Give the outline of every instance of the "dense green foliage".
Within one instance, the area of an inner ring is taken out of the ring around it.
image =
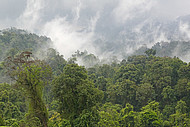
[[[99,102],[101,102],[103,96],[101,91],[96,88],[95,87],[93,83],[88,80],[87,72],[86,71],[84,67],[81,67],[75,64],[70,64],[65,67],[62,74],[60,76],[56,77],[52,83],[54,85],[53,90],[55,96],[54,97],[60,102],[59,107],[59,111],[63,117],[68,119],[72,120],[79,117],[82,113],[84,110],[88,110],[88,111]]]
[[[156,56],[166,57],[164,56],[172,57],[177,56],[187,61],[189,57],[190,42],[188,41],[173,41],[169,42],[158,42],[151,47],[151,49],[150,49],[145,45],[142,46],[133,53],[135,55],[143,55],[147,54],[148,55],[147,53],[155,53]],[[154,52],[155,51],[157,52]]]
[[[34,53],[33,55],[34,55],[41,59],[44,57],[45,53],[45,52],[49,47],[51,44],[51,40],[48,38],[44,36],[39,36],[35,34],[29,33],[26,31],[14,28],[10,28],[12,29],[0,30],[0,82],[3,82],[8,81],[6,75],[3,73],[2,66],[1,62],[8,56],[14,57],[13,56],[22,52],[23,51],[30,51]]]
[[[50,44],[51,40],[48,38],[44,36],[40,36],[40,38],[38,35],[29,33],[23,30],[18,29],[14,28],[10,28],[12,29],[8,29],[0,31],[0,61],[7,56],[11,56],[14,55],[20,51],[25,50],[31,50],[31,51],[36,53],[40,51],[43,52],[43,49],[47,49]]]
[[[68,61],[54,49],[50,49],[45,52],[47,53],[44,58],[43,64],[30,64],[30,66],[24,64],[15,70],[10,72],[10,76],[15,78],[12,82],[5,83],[0,83],[0,126],[27,127],[46,126],[47,121],[49,127],[181,127],[190,126],[190,63],[186,63],[176,57],[160,57],[155,54],[161,52],[153,49],[147,50],[144,55],[129,56],[128,59],[119,62],[115,59],[109,64],[99,61],[99,59],[92,54],[77,51]],[[78,57],[84,62],[86,62],[87,67],[77,65],[76,63]],[[4,73],[4,66],[0,64],[0,73]],[[19,53],[18,51],[16,54],[11,54],[14,56]],[[51,73],[54,75],[50,78]],[[51,83],[48,83],[49,79]]]

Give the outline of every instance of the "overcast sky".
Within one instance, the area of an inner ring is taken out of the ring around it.
[[[51,38],[55,42],[54,45],[56,49],[63,54],[67,56],[78,49],[89,49],[92,53],[99,49],[92,45],[92,43],[97,36],[101,38],[106,40],[106,35],[103,34],[109,32],[111,36],[118,32],[120,27],[125,27],[127,23],[139,21],[137,20],[141,19],[156,19],[162,21],[174,20],[178,17],[188,15],[190,14],[190,0],[0,0],[0,29],[15,27],[27,30],[41,35],[45,35]]]
[[[35,15],[39,15],[38,20],[42,20],[42,22],[47,22],[58,16],[63,17],[67,16],[73,19],[73,15],[74,14],[78,6],[79,16],[85,20],[90,17],[94,17],[94,13],[100,12],[102,16],[105,15],[110,16],[114,20],[118,20],[122,23],[129,19],[134,18],[135,16],[143,14],[149,12],[151,17],[170,17],[174,18],[180,16],[190,14],[190,0],[52,0],[0,0],[0,11],[1,29],[12,26],[18,26],[19,18],[24,17],[19,20],[27,20],[23,18],[32,19]]]

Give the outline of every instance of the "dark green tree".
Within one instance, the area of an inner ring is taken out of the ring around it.
[[[138,105],[140,105],[140,107],[144,106],[149,102],[154,100],[155,98],[155,93],[154,88],[151,84],[147,83],[143,83],[145,84],[141,84],[137,87],[136,94],[136,100],[138,101]]]
[[[108,97],[108,101],[112,102],[114,104],[122,104],[120,105],[125,106],[127,102],[128,103],[133,103],[131,104],[135,103],[136,91],[135,93],[136,89],[136,86],[134,82],[127,79],[126,81],[126,79],[121,82],[116,82],[116,84],[113,84],[108,87],[107,93]]]
[[[119,127],[120,125],[120,121],[122,120],[120,114],[121,109],[122,109],[121,105],[115,104],[115,105],[111,103],[105,103],[100,109],[99,113],[100,115],[100,121],[98,122],[98,126],[101,127]]]
[[[95,87],[93,83],[89,81],[87,74],[87,72],[85,68],[77,65],[78,64],[69,64],[64,68],[63,73],[54,79],[53,83],[54,87],[53,89],[55,98],[59,101],[59,111],[63,117],[64,118],[70,120],[71,120],[72,123],[74,119],[78,118],[83,111],[84,110],[89,110],[103,99],[103,93]]]
[[[160,112],[159,107],[159,103],[154,101],[152,102],[151,102],[147,105],[143,107],[142,106],[142,110],[139,114],[138,119],[139,123],[138,121],[138,126],[143,127],[161,127],[162,125],[162,121]]]
[[[67,64],[67,62],[63,57],[63,55],[60,55],[55,49],[51,48],[47,50],[47,57],[45,58],[45,62],[49,64],[52,69],[53,75],[57,76],[61,74],[65,65]]]
[[[0,116],[0,126],[4,126],[5,124],[5,123],[4,119]]]
[[[187,110],[187,106],[185,102],[186,101],[181,100],[179,101],[178,101],[176,106],[175,109],[176,113],[169,116],[171,117],[169,118],[171,126],[178,127],[186,127],[190,126],[190,118],[188,117]]]
[[[156,55],[156,50],[152,49],[149,49],[145,51],[145,54],[149,56],[151,56],[152,54],[152,56]]]
[[[137,123],[136,119],[137,121],[137,114],[134,110],[133,112],[133,106],[131,104],[127,103],[125,107],[121,110],[121,116],[122,118],[121,123],[122,127],[135,127],[135,126]]]

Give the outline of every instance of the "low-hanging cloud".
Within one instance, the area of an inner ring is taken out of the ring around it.
[[[82,22],[78,20],[80,19],[80,12],[83,5],[82,4],[80,0],[76,0],[76,5],[71,8],[72,13],[69,15],[73,15],[71,16],[67,15],[61,16],[59,14],[49,19],[51,20],[44,21],[40,18],[46,15],[42,12],[48,7],[44,6],[49,4],[43,4],[46,2],[43,0],[28,0],[27,5],[25,10],[20,16],[17,20],[18,24],[17,25],[22,28],[29,30],[33,32],[38,31],[36,32],[42,35],[45,35],[51,38],[54,44],[53,45],[57,50],[67,58],[76,51],[80,49],[80,50],[84,50],[87,49],[91,52],[95,53],[95,49],[93,47],[91,43],[94,39],[94,32],[96,28],[96,24],[98,20],[100,15],[98,14],[101,14],[97,11],[95,15],[90,16],[88,20],[85,20],[85,25],[79,22]],[[68,3],[66,4],[70,4],[72,3]]]
[[[30,31],[35,32],[36,29],[40,27],[40,25],[39,27],[42,15],[42,11],[44,7],[45,1],[43,0],[27,0],[27,4],[25,9],[23,13],[20,15],[16,21],[17,21],[17,26],[23,28],[30,30]]]
[[[132,19],[139,16],[139,15],[143,14],[148,11],[150,11],[155,4],[156,4],[155,0],[121,0],[118,2],[118,6],[113,10],[113,14],[116,20],[120,23],[124,23],[128,20]]]
[[[96,26],[96,24],[99,18],[99,14],[98,12],[87,21],[85,26],[78,23],[78,21],[80,17],[80,10],[82,5],[80,1],[78,1],[78,5],[74,8],[73,7],[74,12],[75,10],[73,19],[69,20],[68,20],[67,16],[63,17],[59,17],[59,16],[48,22],[44,25],[41,32],[45,35],[50,36],[51,38],[54,42],[54,46],[60,53],[65,55],[66,59],[67,58],[76,51],[80,49],[80,50],[84,50],[88,49],[92,52],[95,53],[95,49],[93,48],[92,43],[94,40],[94,33]]]
[[[71,23],[67,21],[66,17],[63,18],[61,17],[58,18],[56,18],[51,21],[46,23],[43,28],[42,31],[44,34],[45,35],[50,36],[51,38],[54,42],[54,46],[60,53],[65,55],[68,58],[71,54],[80,49],[82,50],[89,49],[89,47],[92,52],[93,50],[90,42],[94,41],[93,40],[94,32],[93,34],[94,25],[94,21],[88,23],[92,23],[86,28],[81,27],[74,23]]]
[[[186,37],[188,38],[185,40],[190,40],[190,27],[188,23],[186,23],[180,22],[179,28],[182,34],[184,34],[185,38]]]
[[[1,6],[0,27],[2,29],[8,27],[16,27],[28,30],[29,31],[34,32],[40,35],[45,35],[51,38],[56,49],[67,58],[77,50],[86,50],[97,55],[104,54],[112,54],[117,55],[121,53],[125,53],[129,54],[141,45],[145,44],[152,45],[158,41],[168,41],[173,38],[177,39],[181,39],[184,34],[186,36],[186,40],[190,39],[190,34],[189,36],[190,29],[188,20],[179,22],[175,19],[190,14],[190,9],[188,6],[190,1],[184,0],[158,0],[160,1],[152,0],[53,0],[19,0],[18,5],[8,4],[12,0],[4,0],[0,1],[0,5],[10,5],[10,7]],[[13,9],[16,13],[9,13],[8,9],[12,9],[13,7],[18,9]],[[7,13],[7,15],[3,15],[2,9]]]

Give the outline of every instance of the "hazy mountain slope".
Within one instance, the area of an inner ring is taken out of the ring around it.
[[[6,58],[5,57],[17,54],[19,51],[23,51],[26,50],[31,51],[36,54],[38,54],[43,51],[49,47],[50,47],[51,43],[52,43],[50,39],[44,36],[38,36],[38,35],[27,32],[27,31],[14,28],[10,28],[12,29],[8,29],[2,30],[0,32],[0,61],[1,61]]]
[[[125,23],[124,27],[118,27],[118,29],[114,31],[103,31],[105,32],[103,38],[102,36],[94,42],[94,45],[100,47],[100,54],[113,54],[118,56],[121,58],[126,57],[132,54],[139,48],[144,45],[145,45],[149,48],[150,48],[155,44],[158,42],[163,42],[161,41],[175,43],[175,41],[183,41],[188,42],[190,39],[189,28],[190,20],[190,15],[186,15],[188,16],[179,17],[174,20],[161,21],[157,19],[149,18],[150,19],[144,18],[140,18],[137,20]],[[180,53],[175,55],[180,56]]]
[[[52,43],[50,39],[44,36],[39,36],[35,34],[30,33],[24,30],[17,29],[15,28],[10,28],[12,29],[8,29],[2,30],[0,32],[0,83],[8,81],[8,79],[4,73],[2,61],[8,57],[9,56],[13,56],[23,51],[30,51],[32,52],[34,57],[37,57],[41,59],[44,57],[45,52],[47,48],[49,48]]]

